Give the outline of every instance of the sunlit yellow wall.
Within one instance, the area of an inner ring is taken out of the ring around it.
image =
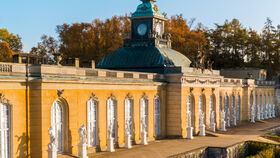
[[[25,84],[20,82],[15,82],[8,80],[3,81],[5,82],[0,82],[0,93],[5,96],[4,97],[4,98],[9,100],[11,112],[11,122],[10,120],[11,126],[11,152],[14,158],[15,157],[22,157],[22,158],[27,156],[27,142],[26,117],[26,101]]]
[[[125,99],[128,94],[133,97],[134,105],[135,139],[136,143],[140,143],[140,100],[144,94],[148,97],[149,103],[148,102],[149,112],[148,140],[154,140],[154,98],[159,94],[161,102],[162,122],[161,126],[162,136],[165,136],[165,91],[163,87],[150,85],[151,86],[132,86],[126,85],[122,86],[118,85],[113,85],[77,84],[73,85],[52,83],[42,83],[41,102],[42,111],[41,115],[42,129],[42,149],[43,157],[47,157],[47,146],[49,142],[48,128],[51,126],[51,105],[59,98],[57,94],[57,89],[64,89],[64,92],[61,97],[67,102],[69,114],[68,147],[67,152],[77,155],[78,153],[78,144],[79,139],[78,130],[80,126],[84,124],[87,125],[87,103],[93,92],[98,99],[98,115],[99,140],[100,147],[102,151],[106,150],[107,138],[107,99],[113,94],[117,100],[118,142],[120,147],[124,147],[124,130],[125,126],[124,121],[124,103]]]

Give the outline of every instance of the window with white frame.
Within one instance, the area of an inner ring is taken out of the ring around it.
[[[140,100],[140,104],[141,110],[140,109],[141,115],[141,119],[140,126],[141,128],[140,129],[142,133],[144,127],[142,126],[142,122],[144,122],[146,127],[146,131],[148,134],[148,101],[146,97],[144,97]]]
[[[160,101],[159,97],[156,97],[154,100],[154,109],[155,107],[154,111],[155,113],[154,115],[155,119],[154,124],[155,128],[154,126],[155,132],[155,136],[159,136],[161,133],[161,117],[160,119],[161,115],[160,116],[161,112],[161,108]]]
[[[0,123],[1,121],[0,130],[0,154],[1,158],[9,158],[11,157],[10,152],[10,110],[8,105],[0,104]]]
[[[116,100],[115,100],[112,98],[111,98],[107,100],[107,126],[109,130],[111,124],[112,126],[112,138],[114,138],[114,140],[115,144],[118,140],[117,139],[117,107]]]
[[[225,98],[225,117],[227,121],[228,119],[227,120],[229,113],[229,99],[227,95]]]
[[[60,102],[56,101],[57,102],[53,103],[51,111],[51,124],[55,132],[56,141],[57,147],[57,151],[58,153],[62,153],[63,151],[63,139],[64,141],[63,134],[64,131],[63,126],[63,111],[62,104]]]
[[[231,119],[233,125],[234,123],[234,119],[233,119],[235,116],[235,96],[232,96],[231,99]]]
[[[240,116],[241,104],[241,100],[240,95],[238,95],[237,102],[237,120],[239,121],[240,120]]]
[[[133,135],[133,121],[134,123],[133,118],[133,100],[129,98],[126,98],[125,101],[125,131],[129,131],[130,134],[133,138],[134,133]]]
[[[98,102],[96,100],[90,99],[87,104],[87,114],[88,136],[88,145],[89,147],[93,147],[97,146],[97,141],[98,137],[97,136],[98,131],[97,130],[97,124],[98,112],[97,114],[98,108],[97,110]]]

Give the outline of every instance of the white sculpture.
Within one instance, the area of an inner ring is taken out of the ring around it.
[[[272,118],[272,105],[270,104],[268,104],[268,118]]]
[[[131,128],[130,130],[131,125],[131,121],[130,120],[126,120],[125,127],[125,131],[126,129],[125,134],[125,147],[129,149],[130,148],[132,148],[131,139]]]
[[[228,109],[226,121],[227,125],[227,127],[230,127],[230,110]]]
[[[251,106],[251,123],[255,123],[255,110],[254,106]]]
[[[145,122],[145,119],[142,119],[141,124],[142,124],[141,139],[141,144],[143,145],[147,145],[148,144],[147,139],[147,130],[146,132],[147,126]]]
[[[107,151],[110,152],[114,152],[115,151],[114,146],[114,138],[112,137],[113,131],[113,124],[114,123],[110,122],[108,128],[107,133],[108,131],[107,146]]]
[[[225,115],[225,111],[223,111],[225,110],[221,111],[220,116],[221,114],[221,128],[220,126],[221,131],[226,131],[226,126]]]
[[[57,146],[56,148],[57,144],[56,146],[57,142],[56,144],[55,132],[52,126],[51,126],[48,131],[50,136],[50,143],[48,145],[48,158],[56,158],[57,156]]]
[[[237,126],[237,122],[235,112],[234,110],[232,118],[233,123],[232,121],[233,125],[233,126]]]
[[[199,136],[205,136],[206,134],[204,120],[204,112],[200,111],[199,118],[199,124],[200,122],[199,127],[199,132],[200,130]]]
[[[260,112],[260,105],[258,105],[257,108],[257,119],[260,120],[261,120],[261,116],[259,115],[261,115]]]
[[[211,120],[210,126],[212,131],[215,132],[216,132],[216,128],[215,117],[215,111],[212,111],[211,113],[210,122]]]
[[[261,118],[259,119],[264,120],[264,114],[263,110],[264,110],[263,106],[260,105],[260,114]]]
[[[268,112],[267,109],[268,111],[267,105],[266,103],[264,106],[264,119],[268,119]]]
[[[275,104],[273,104],[272,107],[272,117],[275,118],[276,117],[276,113]]]
[[[193,128],[191,124],[191,113],[189,110],[187,113],[187,139],[193,139]]]
[[[85,125],[82,125],[79,129],[78,131],[79,135],[79,139],[78,152],[78,156],[81,158],[88,158],[87,153],[87,145],[86,130]]]

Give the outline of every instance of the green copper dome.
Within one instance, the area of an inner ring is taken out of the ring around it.
[[[132,14],[132,18],[141,17],[150,16],[154,16],[164,18],[164,17],[160,12],[157,6],[154,4],[155,0],[141,0],[143,3],[138,6],[136,11]]]
[[[162,48],[151,46],[147,47],[128,47],[122,48],[116,51],[111,53],[102,59],[97,65],[98,68],[113,69],[135,69],[133,70],[140,69],[163,69],[166,67],[172,67],[176,66],[181,67],[189,67],[191,62],[189,59],[180,53],[172,49],[168,48]]]

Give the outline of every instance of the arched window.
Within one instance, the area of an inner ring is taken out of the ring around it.
[[[144,122],[146,129],[145,127],[147,134],[148,132],[148,100],[146,96],[145,97],[145,93],[144,96],[141,98],[140,103],[140,110],[141,108],[140,113],[141,113],[140,117],[141,116],[140,120],[141,120],[140,125],[140,129],[141,131],[139,132],[142,132],[144,128],[142,125]]]
[[[155,136],[159,136],[161,133],[161,106],[159,96],[157,96],[154,100],[154,111],[155,115],[154,113],[155,120],[154,122]]]
[[[107,127],[108,129],[112,128],[112,138],[113,138],[115,143],[118,142],[117,137],[117,102],[114,96],[112,94],[111,96],[107,101]]]
[[[64,115],[63,110],[62,103],[58,101],[57,101],[53,103],[51,110],[51,124],[55,132],[56,141],[57,147],[57,151],[58,153],[62,153],[63,152],[64,144],[64,138],[65,140],[63,133],[65,131],[64,126]]]
[[[134,122],[133,115],[134,117],[133,112],[133,101],[131,97],[130,96],[129,94],[125,100],[125,132],[128,131],[129,131],[130,134],[133,140],[134,136],[134,133],[133,132],[134,128],[133,127]]]
[[[10,150],[10,109],[8,105],[0,103],[0,123],[1,121],[0,128],[0,154],[1,158],[9,158],[11,157]]]
[[[239,122],[240,118],[240,112],[241,104],[241,100],[240,95],[238,95],[237,102],[237,119]]]
[[[89,147],[93,147],[97,146],[98,138],[98,120],[97,122],[98,116],[98,101],[94,99],[90,99],[87,104],[87,114],[88,136],[88,145]]]

